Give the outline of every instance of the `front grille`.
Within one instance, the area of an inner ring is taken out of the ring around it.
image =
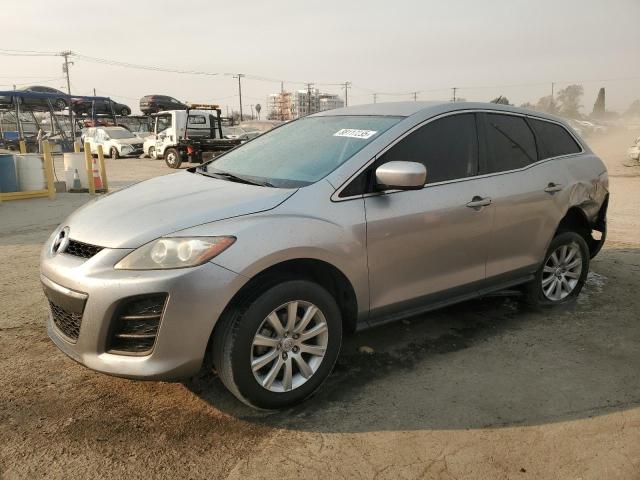
[[[79,334],[82,318],[82,314],[67,311],[67,310],[49,300],[49,303],[52,314],[53,321],[56,326],[68,339],[74,343],[77,341]]]
[[[111,353],[133,355],[145,355],[150,353],[153,348],[167,297],[166,293],[134,297],[123,300],[117,309],[114,317],[107,347],[107,351]]]
[[[88,244],[74,240],[70,240],[67,247],[63,253],[87,259],[91,258],[103,249],[103,247]]]

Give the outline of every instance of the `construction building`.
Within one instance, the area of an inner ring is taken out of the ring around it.
[[[272,120],[288,121],[295,118],[295,112],[292,92],[283,91],[279,93],[270,94],[267,100],[267,119]]]
[[[322,111],[330,110],[343,107],[344,103],[343,99],[336,94],[322,93],[317,89],[310,89],[291,92],[283,91],[276,94],[271,94],[268,98],[268,118],[275,120],[289,120]]]

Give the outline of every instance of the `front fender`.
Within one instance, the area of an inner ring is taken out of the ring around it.
[[[268,268],[286,261],[300,259],[310,259],[319,260],[330,264],[343,273],[353,286],[359,307],[366,310],[369,305],[368,275],[366,245],[366,226],[362,199],[347,202],[327,203],[322,216],[313,216],[290,212],[297,195],[294,195],[291,200],[271,211],[206,224],[180,231],[173,235],[186,236],[215,236],[234,235],[237,240],[232,246],[213,259],[212,262],[247,278],[252,278]]]

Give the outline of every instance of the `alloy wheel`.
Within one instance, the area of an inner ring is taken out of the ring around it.
[[[576,287],[580,279],[582,271],[582,255],[579,245],[575,243],[570,243],[559,247],[548,257],[543,268],[542,277],[542,288],[544,296],[551,301],[558,301],[562,300],[571,294]]]
[[[264,388],[272,392],[288,392],[301,386],[313,376],[320,366],[324,358],[329,338],[328,326],[324,315],[317,306],[309,302],[298,300],[288,302],[276,308],[263,320],[254,337],[251,348],[251,367],[256,381]]]

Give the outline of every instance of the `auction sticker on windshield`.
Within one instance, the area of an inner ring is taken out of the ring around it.
[[[377,131],[366,130],[354,129],[341,129],[332,136],[345,137],[364,139],[368,139],[377,133]]]

